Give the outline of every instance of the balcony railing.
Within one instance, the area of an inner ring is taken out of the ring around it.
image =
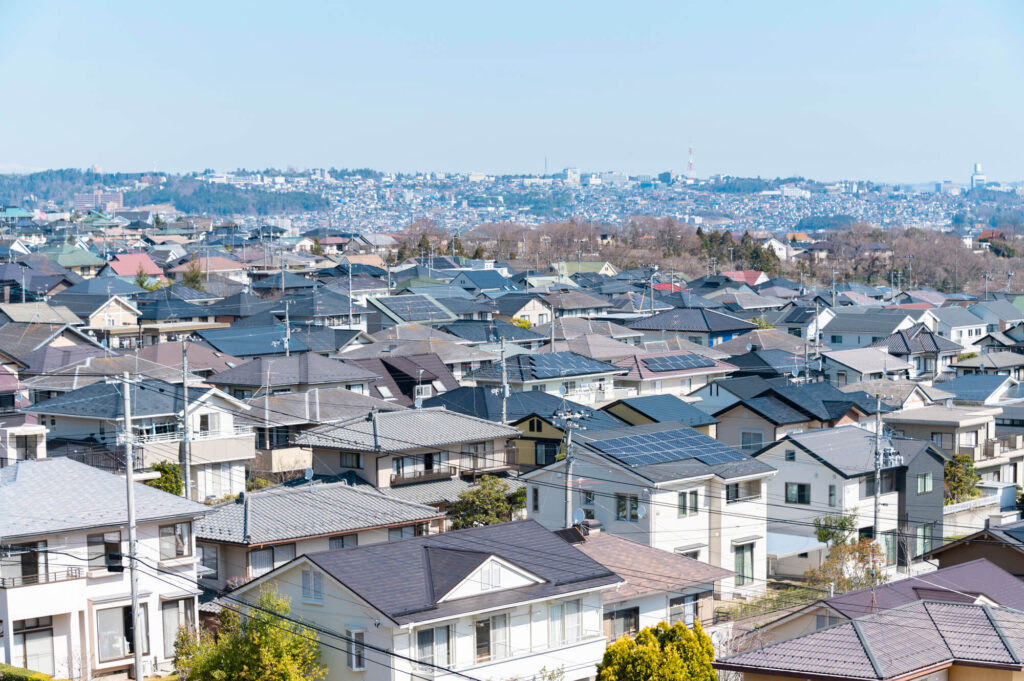
[[[0,578],[0,588],[13,588],[73,580],[82,578],[85,575],[83,569],[78,567],[69,567],[58,571],[10,577],[4,577]]]
[[[457,474],[457,468],[453,466],[439,466],[428,470],[414,470],[406,471],[400,474],[392,474],[390,480],[392,486],[398,485],[409,484],[453,477]]]
[[[191,433],[191,440],[196,441],[216,439],[249,434],[253,433],[253,427],[248,425],[236,425],[232,428],[204,430],[196,430]],[[140,435],[136,436],[136,443],[143,444],[177,442],[183,439],[184,433],[181,429],[171,431]]]
[[[761,496],[759,492],[754,494],[746,496],[731,498],[726,498],[726,503],[729,504],[749,502],[760,500]]]

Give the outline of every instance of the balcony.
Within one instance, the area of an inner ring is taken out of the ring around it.
[[[4,589],[74,580],[83,578],[85,573],[83,569],[78,567],[69,567],[61,570],[20,576],[0,577],[0,588]]]
[[[246,425],[236,425],[232,428],[228,428],[192,431],[191,438],[192,442],[225,438],[251,434],[254,432],[252,426]],[[137,435],[135,440],[136,444],[144,445],[158,443],[180,442],[185,434],[180,428],[166,432]]]
[[[729,498],[727,496],[726,503],[729,504],[749,502],[761,500],[761,495],[759,492],[751,495],[739,497]]]
[[[515,449],[503,449],[486,452],[462,452],[459,472],[463,475],[475,475],[483,473],[503,471],[512,468],[515,457]]]
[[[440,466],[427,470],[411,470],[398,474],[391,474],[390,481],[391,486],[395,486],[441,479],[453,478],[459,470],[453,466]]]

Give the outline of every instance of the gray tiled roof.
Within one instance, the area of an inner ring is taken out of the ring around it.
[[[453,445],[497,439],[515,438],[521,433],[518,429],[443,409],[411,409],[377,414],[376,419],[377,436],[375,441],[373,424],[365,418],[345,423],[317,427],[295,437],[296,444],[345,450],[392,452]]]
[[[351,486],[343,482],[328,484],[315,483],[291,487],[278,487],[247,493],[239,499],[215,506],[207,516],[195,525],[196,538],[213,541],[252,545],[362,530],[369,528],[423,522],[439,517],[437,509],[387,496],[369,488]],[[245,509],[246,502],[249,506],[248,524],[246,528]]]
[[[462,478],[448,478],[443,479],[384,488],[379,491],[387,496],[418,504],[438,504],[444,502],[450,503],[456,500],[462,492],[475,488],[478,484]],[[515,478],[499,474],[495,476],[503,480],[513,491],[521,488],[525,485]]]
[[[757,328],[757,325],[730,315],[703,308],[678,308],[630,323],[627,327],[638,330],[658,330],[712,333],[735,331],[745,331]]]
[[[826,676],[830,678],[891,679],[947,663],[994,665],[1006,669],[1021,670],[1024,636],[1024,611],[977,604],[919,601],[914,603],[850,621],[813,633],[727,657],[715,663],[716,668],[764,674],[783,674],[787,676]]]
[[[25,408],[24,412],[60,415],[110,420],[123,418],[122,384],[99,381],[84,387],[56,396],[38,404]],[[183,410],[183,395],[181,386],[150,378],[136,385],[131,391],[132,420],[149,416],[175,415]],[[194,389],[189,399],[194,401],[200,399],[201,391]]]
[[[378,378],[376,374],[360,367],[313,353],[306,352],[285,357],[258,358],[236,367],[210,376],[207,380],[212,384],[220,386],[266,386],[269,380],[270,386],[309,385],[343,382],[347,381],[358,382],[369,381]]]
[[[872,432],[854,425],[849,425],[828,429],[813,430],[789,435],[781,441],[789,441],[821,461],[847,478],[874,472],[875,458],[875,436]],[[900,450],[899,442],[903,438],[883,438],[883,448],[890,445]],[[779,443],[771,443],[755,455],[756,456]]]
[[[868,346],[886,348],[890,354],[901,356],[923,353],[948,352],[958,352],[963,349],[960,345],[927,329],[923,324],[917,324],[913,327],[898,331]]]
[[[127,519],[125,479],[67,458],[57,457],[48,459],[21,461],[0,470],[0,536],[7,540],[19,537],[36,536],[92,528],[125,524]],[[176,517],[200,517],[209,510],[205,506],[136,482],[135,487],[137,519],[141,523]]]
[[[394,621],[404,624],[454,617],[466,613],[531,601],[548,599],[583,590],[609,587],[624,581],[607,568],[588,557],[534,521],[528,520],[472,528],[397,541],[308,554],[308,559]],[[498,590],[480,595],[438,602],[450,588],[492,554],[540,578],[541,583],[517,588]]]
[[[401,405],[396,404],[354,392],[344,388],[315,388],[302,392],[287,392],[269,396],[263,395],[245,400],[252,408],[239,419],[261,425],[268,423],[272,426],[301,425],[345,421],[367,415],[371,410],[392,411],[404,409]]]

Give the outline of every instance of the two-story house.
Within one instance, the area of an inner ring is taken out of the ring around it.
[[[292,486],[281,486],[244,493],[236,499],[213,507],[206,517],[196,523],[195,532],[202,570],[200,575],[201,585],[219,590],[252,580],[301,555],[325,550],[396,540],[443,530],[444,517],[436,508],[392,498],[378,492],[368,485],[353,486],[345,482],[326,483],[311,482]]]
[[[829,351],[822,353],[822,371],[829,382],[840,388],[852,383],[890,378],[907,378],[913,368],[912,364],[903,359],[890,355],[884,347],[869,347]]]
[[[950,339],[964,348],[968,352],[977,352],[976,342],[989,332],[988,325],[985,320],[965,308],[956,306],[950,306],[933,309],[928,311],[937,318],[935,331],[942,337]]]
[[[725,377],[735,370],[735,366],[731,364],[692,353],[670,352],[638,354],[614,362],[615,366],[627,369],[626,373],[614,379],[617,399],[634,396],[667,394],[676,395],[687,395],[714,381]]]
[[[527,516],[552,529],[570,527],[574,515],[599,521],[605,531],[734,571],[735,575],[722,581],[723,595],[744,597],[763,592],[766,566],[767,504],[763,486],[775,469],[680,423],[671,422],[574,433],[572,456],[520,476],[527,487]],[[571,479],[567,480],[567,467],[571,464]]]
[[[632,329],[644,332],[646,340],[652,340],[678,335],[693,343],[709,347],[728,341],[746,332],[757,328],[756,324],[734,316],[706,308],[677,308],[631,322],[626,325]]]
[[[878,527],[874,526],[876,443],[875,434],[854,425],[789,435],[751,455],[779,470],[768,482],[768,497],[774,501],[769,524],[768,552],[774,575],[796,577],[819,566],[827,554],[827,548],[815,539],[814,519],[829,515],[850,515],[855,517],[857,537],[864,538],[880,537],[888,566],[908,565],[942,538],[944,464],[949,458],[927,441],[886,437],[881,440],[881,462]],[[922,546],[911,546],[901,540],[909,536],[920,537]]]
[[[191,445],[191,497],[198,500],[234,495],[245,490],[245,466],[255,455],[252,426],[235,424],[235,413],[248,410],[248,405],[216,389],[193,386],[189,389],[188,423]],[[100,381],[59,395],[23,410],[37,415],[41,424],[49,428],[48,439],[91,443],[98,447],[114,448],[125,419],[121,383]],[[183,386],[148,378],[131,386],[132,434],[137,447],[136,455],[144,467],[162,461],[178,462],[186,425],[184,421],[185,406]]]
[[[129,571],[113,572],[107,569],[107,554],[129,552],[125,479],[66,458],[19,461],[0,470],[0,534],[3,546],[0,556],[0,662],[66,678],[95,678],[126,671],[133,663],[134,650]],[[170,670],[178,628],[193,627],[196,621],[196,591],[183,585],[194,584],[198,570],[192,523],[208,511],[202,505],[136,482],[135,486],[140,598],[144,675]]]
[[[466,379],[475,381],[478,386],[500,386],[504,375],[512,391],[523,391],[534,390],[561,394],[569,399],[585,404],[609,401],[618,397],[614,389],[613,378],[628,373],[626,368],[595,360],[570,351],[537,354],[521,354],[505,359],[504,370],[500,362],[493,363],[467,375]]]
[[[261,357],[214,374],[206,378],[209,383],[238,399],[245,399],[262,394],[276,394],[290,392],[300,392],[316,388],[345,388],[361,394],[368,394],[368,385],[379,376],[367,369],[309,352],[304,352],[282,357]]]
[[[260,590],[269,587],[290,598],[292,615],[341,637],[321,649],[321,661],[330,671],[327,680],[360,678],[375,681],[424,676],[435,680],[535,678],[544,671],[563,669],[566,681],[590,679],[607,646],[602,629],[602,592],[625,582],[622,578],[533,521],[520,521],[411,538],[406,540],[306,554],[235,591],[233,597],[244,602],[254,602]]]
[[[949,366],[964,349],[959,343],[930,330],[924,324],[917,324],[907,329],[902,329],[871,344],[871,346],[886,349],[890,355],[904,360],[914,365],[909,376],[914,379],[933,379],[948,370]]]

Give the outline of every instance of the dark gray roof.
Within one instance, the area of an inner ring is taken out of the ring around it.
[[[1012,392],[1017,386],[1017,381],[1005,375],[983,373],[985,374],[967,374],[954,379],[936,384],[937,387],[954,395],[954,400],[960,402],[970,402],[983,403],[990,398],[1006,384],[1010,383]],[[1024,359],[1024,356],[1016,355],[1018,357]]]
[[[285,357],[276,357],[272,358],[260,357],[234,368],[208,376],[208,383],[220,386],[244,386],[251,387],[266,386],[269,380],[269,386],[312,385],[345,382],[366,382],[378,378],[377,374],[358,366],[312,353],[306,352]]]
[[[674,395],[668,394],[661,394],[622,399],[618,401],[640,413],[656,422],[681,422],[690,427],[694,427],[719,423],[718,419],[704,412]],[[617,403],[611,403],[602,409],[607,410]]]
[[[101,380],[84,387],[53,397],[41,403],[25,408],[25,412],[111,420],[123,418],[122,384],[118,383],[109,383]],[[150,378],[135,385],[131,391],[132,420],[149,416],[174,415],[183,410],[183,387]],[[202,391],[193,386],[190,392],[190,402],[200,398]]]
[[[848,478],[873,473],[875,464],[875,433],[853,425],[848,425],[827,429],[813,430],[786,436],[781,442],[789,441],[840,474]],[[883,437],[882,442],[883,449],[891,447],[901,451],[909,452],[920,448],[913,445],[921,441],[904,438]],[[756,457],[779,443],[774,442],[753,455]],[[906,444],[901,444],[901,440],[906,440]]]
[[[398,541],[309,554],[305,557],[400,625],[452,617],[466,613],[531,601],[555,598],[561,595],[623,583],[621,578],[534,521],[527,520],[442,533]],[[540,578],[542,583],[516,588],[493,591],[482,595],[437,602],[490,555],[494,555]]]
[[[506,359],[505,363],[508,380],[517,383],[528,381],[550,380],[580,376],[606,374],[625,374],[626,370],[609,363],[601,362],[570,351],[541,354],[521,354]],[[472,380],[501,381],[501,362],[495,362],[470,373],[466,378]]]
[[[898,331],[870,345],[869,347],[882,347],[887,349],[889,353],[898,356],[904,356],[925,353],[945,352],[951,353],[963,350],[962,346],[929,330],[925,325],[919,323],[908,329]],[[828,332],[828,326],[824,330]]]
[[[265,324],[241,327],[237,322],[233,327],[202,330],[195,333],[208,345],[221,352],[239,357],[246,357],[264,355],[285,355],[285,326],[278,324]],[[344,346],[362,332],[357,329],[339,329],[313,325],[306,327],[298,327],[293,324],[288,346],[292,353],[315,352],[333,352]]]
[[[587,415],[583,423],[590,429],[597,429],[622,427],[623,423],[608,413],[566,400],[557,395],[541,391],[518,391],[510,393],[506,402],[507,417],[510,423],[530,415],[535,415],[551,419],[557,411],[564,409],[574,412],[581,412]],[[501,396],[489,387],[460,387],[424,401],[424,407],[443,407],[449,410],[493,421],[501,421],[502,402]],[[703,417],[714,422],[713,418],[702,413]]]
[[[634,321],[628,324],[629,328],[640,330],[661,330],[691,332],[716,333],[734,331],[743,331],[757,328],[757,325],[730,315],[703,308],[677,308],[646,318]]]
[[[91,528],[126,524],[125,479],[64,457],[46,459],[22,461],[0,469],[0,536],[7,540],[19,537],[35,536]],[[137,519],[141,523],[176,517],[200,517],[209,510],[205,506],[136,482],[135,489]]]
[[[441,325],[440,329],[465,340],[477,343],[495,342],[504,339],[510,342],[542,341],[545,337],[531,330],[500,320],[463,320]]]
[[[194,527],[197,539],[248,545],[255,545],[362,530],[370,528],[424,522],[442,515],[436,508],[388,497],[371,488],[351,486],[343,482],[324,484],[314,482],[306,485],[278,487],[248,493],[238,499],[213,507],[207,516]],[[245,505],[249,506],[247,520]]]

